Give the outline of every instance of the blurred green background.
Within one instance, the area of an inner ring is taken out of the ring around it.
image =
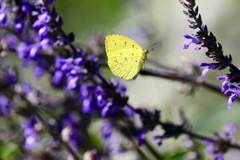
[[[99,34],[103,36],[113,33],[123,34],[137,41],[144,49],[154,43],[159,43],[154,46],[154,51],[150,52],[148,59],[157,61],[159,63],[188,71],[190,64],[198,64],[202,62],[211,62],[211,60],[205,57],[204,53],[205,49],[196,52],[193,45],[187,50],[183,50],[183,45],[186,40],[182,36],[187,33],[193,33],[195,32],[187,27],[187,18],[183,13],[183,8],[178,1],[160,0],[106,0],[102,1],[98,0],[72,0],[66,1],[55,1],[57,13],[64,19],[64,30],[67,32],[74,32],[76,36],[76,40],[82,44],[87,43],[89,36],[93,34]],[[128,86],[128,94],[130,98],[130,103],[137,107],[158,108],[162,110],[161,114],[163,119],[173,121],[179,123],[180,119],[178,114],[178,110],[184,110],[187,118],[191,124],[194,131],[210,135],[214,132],[222,129],[226,122],[233,121],[239,124],[240,116],[240,107],[238,102],[234,103],[231,110],[226,109],[228,99],[220,93],[215,93],[201,87],[199,87],[194,95],[188,96],[179,93],[179,88],[183,87],[181,83],[157,78],[139,76],[135,81],[121,81]],[[239,22],[240,12],[239,8],[240,2],[237,0],[228,1],[220,0],[203,0],[197,2],[204,23],[207,24],[209,30],[212,31],[223,46],[224,54],[232,54],[234,65],[238,66],[240,54],[238,54],[240,38],[240,20]],[[159,148],[160,152],[173,155],[178,147],[182,146],[180,140],[178,145],[172,145],[174,141],[164,141],[163,146]],[[206,79],[210,80],[221,88],[221,82],[216,80],[217,75],[228,73],[228,70],[222,71],[214,71],[207,74]],[[41,83],[45,84],[43,80],[38,81],[32,80],[32,83],[38,84]],[[227,159],[233,160],[237,157],[227,154]],[[144,67],[149,68],[151,67],[147,61]],[[152,140],[151,136],[159,132],[149,134],[149,140]]]

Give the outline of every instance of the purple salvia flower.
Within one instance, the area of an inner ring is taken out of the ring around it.
[[[116,91],[122,95],[122,96],[126,93],[127,89],[126,87],[120,84],[120,79],[118,78],[112,78],[111,81],[111,83],[116,87]]]
[[[68,134],[64,136],[68,136],[64,138],[65,140],[70,142],[70,144],[75,148],[73,149],[78,150],[80,145],[82,141],[81,125],[80,120],[80,119],[77,114],[67,113],[63,115],[62,116],[61,118],[62,132],[64,132],[64,130],[67,130]]]
[[[9,66],[2,62],[1,64],[0,62],[0,85],[3,85],[5,87],[14,86],[18,81],[18,75],[17,71],[12,68],[9,67]]]
[[[38,44],[40,45],[42,50],[50,48],[53,44],[53,41],[51,39],[47,38],[44,38],[46,39],[42,39],[42,41]]]
[[[42,77],[45,72],[45,69],[39,66],[36,66],[33,73],[35,78],[40,79],[38,78]]]
[[[23,58],[27,58],[29,54],[29,48],[27,44],[25,43],[21,43],[17,46],[16,50],[18,53],[19,57],[23,59]]]
[[[237,129],[235,124],[231,122],[225,125],[222,132],[218,133],[214,133],[214,141],[213,141],[209,139],[204,140],[203,142],[206,146],[206,154],[209,155],[213,155],[216,160],[222,160],[224,159],[223,155],[229,150],[228,145],[231,144],[234,139],[234,135],[236,134]]]
[[[110,137],[112,133],[112,123],[109,121],[108,121],[104,122],[104,124],[102,125],[101,132],[101,137],[104,139],[106,139]]]
[[[209,155],[214,155],[215,160],[223,160],[223,152],[220,151],[219,146],[215,144],[211,141],[210,140],[206,140],[202,142],[207,146],[206,149],[206,154]]]
[[[17,37],[16,36],[11,34],[7,34],[3,39],[3,40],[7,45],[8,49],[16,49],[16,46],[18,46],[19,41]]]
[[[22,126],[24,130],[24,137],[25,141],[24,143],[24,147],[26,150],[30,150],[34,148],[37,144],[40,137],[39,132],[39,124],[36,119],[35,117],[31,117],[30,119],[24,122]]]
[[[131,117],[135,115],[135,112],[133,111],[134,110],[129,107],[129,106],[125,106],[123,109],[123,110],[126,116],[127,115],[129,117]]]
[[[11,110],[11,106],[9,101],[7,97],[3,95],[0,95],[0,115],[4,116],[8,116],[10,114]]]
[[[63,72],[59,71],[55,71],[53,77],[51,79],[51,83],[54,85],[59,85],[63,82],[64,78],[64,76]]]
[[[145,135],[146,135],[148,131],[144,129],[139,129],[141,130],[137,130],[133,132],[133,136],[137,138],[138,140],[138,146],[142,146],[145,142]]]
[[[114,155],[115,154],[123,153],[124,151],[124,149],[123,149],[121,144],[122,142],[123,137],[118,133],[113,131],[113,127],[111,122],[110,121],[106,121],[102,126],[101,131],[101,137],[103,138],[105,146],[107,150],[108,154]]]
[[[77,87],[77,83],[79,79],[78,77],[70,76],[68,76],[67,85],[67,89],[73,89]]]
[[[41,41],[44,37],[45,39],[45,35],[46,37],[51,29],[49,26],[45,26],[41,27],[38,31],[38,37]]]
[[[0,12],[0,26],[6,26],[7,24],[7,15],[5,9],[1,9]]]
[[[111,106],[112,106],[112,102],[108,102],[104,107],[101,112],[101,116],[103,117],[107,117],[109,111]]]
[[[162,141],[167,138],[168,138],[165,134],[163,135],[159,135],[153,136],[153,139],[157,141],[157,145],[159,146],[162,145]]]
[[[31,58],[35,58],[37,55],[38,51],[39,51],[41,46],[37,43],[30,45],[29,48],[29,57]]]
[[[183,36],[187,39],[190,39],[188,41],[184,43],[184,47],[182,48],[186,49],[190,48],[189,47],[192,43],[197,44],[197,47],[195,49],[196,51],[201,49],[200,41],[196,36],[188,34],[186,34]]]
[[[219,80],[224,80],[222,84],[222,88],[221,91],[224,92],[228,89],[229,89],[229,82],[230,80],[228,76],[224,75],[221,75],[216,78]]]
[[[22,12],[23,12],[27,13],[30,17],[31,15],[33,10],[33,6],[28,2],[23,2],[22,5],[22,9],[21,7]]]
[[[232,85],[232,83],[229,87],[229,89],[224,92],[225,94],[230,95],[228,102],[228,109],[231,109],[232,104],[240,95],[240,87],[235,85]]]
[[[17,34],[21,34],[23,30],[24,26],[24,19],[23,18],[19,18],[15,20],[15,30]]]
[[[214,70],[215,69],[217,68],[217,64],[215,63],[202,63],[198,66],[202,67],[206,67],[203,71],[201,77],[202,78],[204,78],[206,74],[207,74],[210,69]]]
[[[233,137],[237,132],[237,127],[235,123],[233,122],[229,122],[224,126],[223,130],[226,135],[230,137]]]

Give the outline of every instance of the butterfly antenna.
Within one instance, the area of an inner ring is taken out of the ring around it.
[[[152,44],[148,47],[146,48],[148,49],[153,46],[159,43],[154,43]],[[152,50],[154,50],[153,47]]]

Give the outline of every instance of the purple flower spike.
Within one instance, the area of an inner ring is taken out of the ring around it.
[[[196,50],[200,50],[201,49],[201,45],[200,44],[199,46],[200,42],[198,38],[196,36],[188,34],[186,34],[183,36],[187,39],[190,39],[188,41],[184,43],[184,45],[183,49],[188,49],[191,44],[193,43],[198,45],[195,49]]]

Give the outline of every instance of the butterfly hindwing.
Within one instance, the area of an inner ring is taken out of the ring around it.
[[[106,37],[105,46],[106,44],[106,49],[108,60],[108,64],[110,69],[114,75],[118,76],[127,80],[135,79],[141,68],[146,59],[146,53],[148,52],[143,51],[143,50],[139,44],[133,40],[127,37],[120,35],[110,35]]]

